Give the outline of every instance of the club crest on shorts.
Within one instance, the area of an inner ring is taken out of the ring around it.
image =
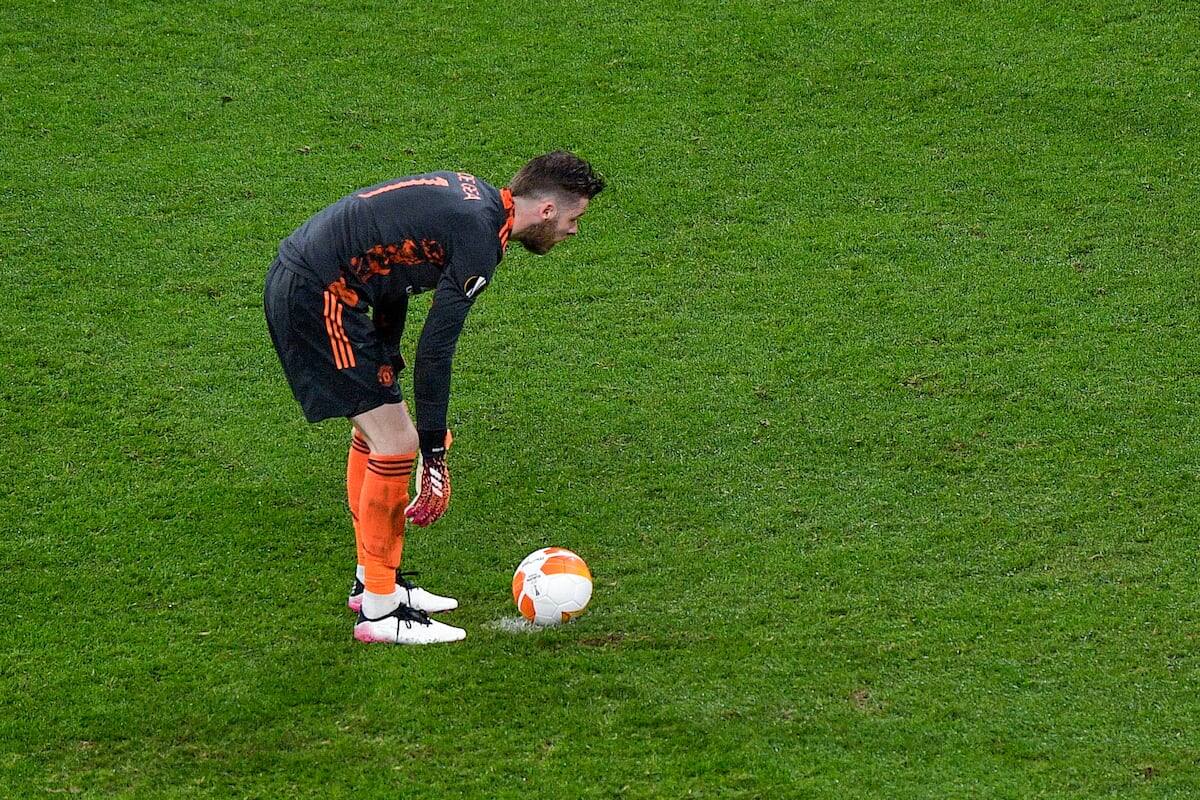
[[[483,276],[472,276],[465,281],[464,288],[467,299],[472,299],[480,292],[484,289],[488,282],[487,278]]]
[[[383,365],[379,367],[378,374],[378,381],[382,386],[389,387],[394,384],[395,376],[394,368],[390,365]]]

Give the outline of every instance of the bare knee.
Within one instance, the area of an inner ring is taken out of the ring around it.
[[[381,436],[367,437],[368,444],[372,452],[382,455],[395,455],[415,452],[419,447],[419,437],[414,427],[410,432],[405,431],[399,432],[388,432]]]
[[[419,437],[408,412],[406,403],[385,405],[351,418],[352,422],[366,440],[372,452],[384,455],[392,455],[415,452],[419,446]]]

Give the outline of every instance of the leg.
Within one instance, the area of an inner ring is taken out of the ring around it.
[[[310,423],[333,417],[350,417],[362,440],[352,449],[347,466],[347,490],[352,512],[359,516],[356,535],[364,563],[364,579],[372,591],[363,592],[363,607],[354,633],[359,640],[416,643],[459,640],[466,631],[430,621],[424,612],[406,605],[401,607],[395,572],[401,556],[409,482],[419,440],[395,382],[390,360],[364,303],[349,303],[344,294],[316,286],[310,279],[277,262],[270,268],[264,288],[264,309],[271,338],[293,392]],[[371,612],[371,619],[363,619],[363,611]],[[361,489],[354,488],[361,475]]]
[[[361,494],[370,456],[374,453],[380,455],[409,453],[417,449],[417,435],[405,403],[386,404],[352,418],[353,432],[347,465],[347,489],[348,505],[358,540],[360,505]],[[364,564],[361,542],[358,549],[359,566]],[[373,430],[371,438],[363,433],[367,429]],[[385,445],[391,445],[392,449],[385,449]],[[379,444],[372,444],[372,439]]]
[[[348,505],[355,533],[356,540],[359,571],[361,573],[363,558],[359,533],[360,500],[363,481],[365,479],[370,451],[368,444],[356,428],[352,428],[353,433],[347,460],[346,484]],[[358,574],[358,580],[362,581],[362,575]]]
[[[357,530],[363,560],[365,589],[354,637],[364,642],[424,643],[458,641],[466,636],[464,630],[433,621],[419,608],[431,600],[449,600],[430,595],[408,583],[402,589],[396,586],[396,572],[400,565],[404,540],[405,508],[409,500],[408,485],[417,454],[418,438],[405,404],[388,404],[350,418],[370,448],[359,504],[360,522]],[[452,599],[446,609],[457,606]]]
[[[347,601],[348,608],[356,612],[361,610],[366,596],[366,566],[371,557],[366,551],[366,529],[363,524],[364,488],[372,459],[376,461],[375,472],[388,472],[387,468],[380,464],[386,457],[371,450],[359,428],[355,426],[348,458],[347,477],[348,502],[354,524],[358,560],[353,586]],[[401,597],[404,604],[429,613],[443,612],[457,608],[458,604],[454,598],[437,595],[415,585],[399,573],[395,577],[396,588],[402,589]],[[370,412],[374,418],[366,423],[367,427],[380,427],[377,410]],[[403,547],[403,531],[401,530],[399,540],[392,540],[392,547]],[[389,552],[385,566],[394,562],[398,565],[400,552],[394,559]],[[375,436],[377,441],[386,441],[387,433]],[[412,454],[401,453],[400,459],[411,460]],[[402,438],[399,447],[404,447],[406,441]],[[371,610],[376,610],[379,606],[372,603]],[[401,414],[407,410],[399,404]],[[381,581],[377,588],[384,588]]]
[[[395,575],[401,561],[404,538],[404,510],[409,500],[408,486],[415,461],[418,437],[404,403],[383,405],[352,418],[353,423],[370,448],[359,500],[359,523],[356,530],[356,538],[364,569],[362,610],[367,617],[375,617],[392,611],[399,602],[396,591]]]

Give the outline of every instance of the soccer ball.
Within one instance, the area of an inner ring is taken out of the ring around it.
[[[520,563],[513,577],[512,584],[513,597],[523,617],[536,625],[557,625],[581,614],[589,602],[593,587],[591,574],[586,563],[572,551],[557,547],[548,547],[533,552]]]

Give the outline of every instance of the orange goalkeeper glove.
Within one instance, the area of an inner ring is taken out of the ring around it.
[[[438,520],[447,510],[451,495],[450,473],[446,461],[446,455],[453,438],[448,429],[443,436],[439,431],[437,441],[445,442],[442,446],[430,448],[422,447],[417,468],[417,479],[416,496],[405,509],[405,515],[414,524],[421,527],[427,526]],[[428,439],[428,435],[422,434],[422,439]]]

